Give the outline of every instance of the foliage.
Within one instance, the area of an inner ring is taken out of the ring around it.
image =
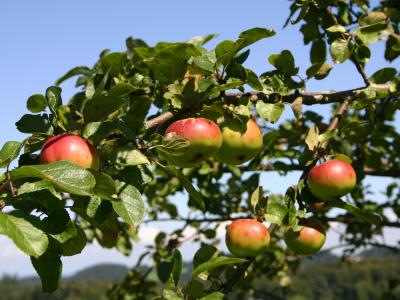
[[[42,280],[43,291],[52,292],[57,289],[62,269],[61,256],[78,255],[88,243],[96,241],[103,247],[116,249],[126,255],[130,255],[142,221],[151,222],[164,218],[182,221],[182,227],[172,232],[160,232],[122,285],[109,293],[110,298],[139,299],[152,294],[158,299],[222,299],[239,285],[242,289],[253,290],[252,282],[261,276],[272,278],[297,268],[299,258],[290,259],[291,253],[280,244],[285,227],[290,226],[296,231],[300,230],[299,219],[315,215],[328,226],[331,221],[346,223],[346,231],[343,237],[350,251],[364,245],[372,244],[385,226],[399,227],[400,207],[398,182],[387,186],[386,201],[377,203],[364,181],[366,176],[400,177],[400,151],[398,145],[400,137],[395,121],[399,107],[399,77],[395,68],[379,69],[369,78],[363,70],[371,55],[370,45],[385,40],[385,59],[393,62],[400,54],[399,20],[400,12],[396,1],[383,1],[374,8],[366,1],[297,0],[292,3],[287,24],[299,22],[305,45],[310,44],[310,67],[306,70],[299,70],[294,57],[288,49],[270,55],[268,60],[272,68],[259,75],[244,66],[252,44],[275,35],[273,29],[253,28],[240,33],[238,39],[221,41],[213,50],[203,45],[216,35],[193,38],[186,42],[161,42],[152,47],[139,39],[127,38],[125,52],[103,51],[93,67],[80,66],[69,71],[44,92],[28,98],[27,107],[30,112],[16,122],[17,130],[28,135],[23,142],[9,141],[0,149],[1,191],[0,233],[9,236],[19,249],[31,257],[32,263]],[[188,116],[202,116],[215,120],[219,125],[231,119],[245,126],[251,115],[256,118],[264,135],[264,145],[258,156],[249,163],[241,166],[226,165],[212,158],[192,168],[179,169],[169,164],[158,155],[158,148],[169,153],[184,151],[185,141],[165,140],[161,135],[170,122]],[[315,200],[307,189],[307,173],[317,162],[334,156],[351,161],[357,172],[357,186],[346,199],[335,199],[327,203],[328,208],[340,208],[335,216],[314,211],[310,205]],[[240,217],[255,217],[272,222],[270,250],[254,259],[242,260],[228,257],[218,249],[216,230],[222,222]],[[101,161],[100,170],[86,170],[66,160],[40,166],[37,152],[48,137],[66,133],[80,135],[92,143],[99,153]],[[350,60],[366,85],[351,90],[326,93],[311,93],[305,90],[308,80],[323,80],[334,67],[329,63],[328,52],[335,65]],[[259,189],[260,172],[275,171],[285,174],[293,170],[303,171],[297,185],[289,186],[285,195],[274,195]],[[193,259],[194,271],[188,281],[181,281],[182,261],[179,246],[187,240],[184,229],[190,226],[195,232],[192,239],[200,245]],[[76,87],[80,90],[68,101],[63,100],[60,83],[76,76]],[[324,124],[322,115],[303,107],[332,103],[333,115],[329,125]],[[181,216],[170,198],[185,190],[190,216]],[[146,276],[156,269],[159,280],[164,283],[162,293],[155,293]],[[137,272],[144,258],[152,261],[151,269],[143,274]],[[290,106],[294,113],[295,119],[281,120],[280,115]]]

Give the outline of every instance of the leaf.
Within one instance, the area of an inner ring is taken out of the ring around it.
[[[268,61],[280,71],[285,74],[292,76],[297,74],[299,69],[295,67],[294,57],[293,56],[289,50],[283,50],[283,51],[277,54],[273,54],[269,57]]]
[[[352,163],[352,159],[346,155],[344,154],[339,153],[335,153],[334,155],[334,159],[338,159],[339,160],[344,161],[350,164]]]
[[[218,292],[214,292],[210,294],[199,299],[200,300],[222,300],[226,298],[226,296],[222,293]]]
[[[71,222],[75,228],[75,235],[71,238],[70,238],[61,244],[62,250],[62,255],[65,256],[71,256],[76,255],[82,252],[85,247],[87,243],[87,238],[85,233],[82,228],[77,225],[76,225]]]
[[[137,188],[133,186],[123,182],[116,182],[117,185],[118,197],[121,200],[112,202],[113,207],[116,213],[127,223],[135,226],[141,223],[145,215],[145,208],[143,200],[141,195]]]
[[[197,56],[193,59],[193,63],[198,67],[202,69],[207,71],[212,72],[214,71],[215,65],[207,56]]]
[[[147,157],[133,146],[126,146],[124,147],[118,148],[114,150],[111,157],[111,161],[116,164],[120,166],[134,166],[144,164],[150,164],[150,163]]]
[[[36,115],[26,114],[22,116],[20,120],[15,123],[16,126],[19,131],[23,133],[48,133],[50,132],[51,124],[46,114],[40,115]]]
[[[250,202],[254,212],[256,212],[256,208],[258,203],[261,199],[263,195],[262,187],[258,186],[253,192],[250,199]]]
[[[317,63],[316,63],[309,67],[306,71],[307,77],[310,78],[314,77],[315,79],[320,80],[321,80],[328,76],[331,70],[332,70],[332,66],[324,61],[321,62]]]
[[[345,40],[341,39],[337,39],[332,42],[330,49],[330,52],[334,62],[337,64],[342,63],[348,59],[349,57],[350,59],[351,52],[349,42]]]
[[[40,277],[42,284],[42,293],[50,293],[55,291],[58,287],[61,278],[62,268],[62,263],[59,255],[55,255],[55,254],[51,252],[47,252],[41,256],[37,258],[31,256],[31,261],[36,271]]]
[[[261,100],[258,100],[256,104],[256,108],[257,112],[259,115],[272,123],[274,123],[279,119],[285,108],[284,104],[282,103],[273,104],[269,103],[265,103]]]
[[[345,202],[339,199],[333,199],[328,202],[328,206],[333,207],[341,208],[344,209],[355,216],[355,217],[361,221],[362,221],[373,224],[379,227],[382,221],[382,217],[379,215],[375,213],[371,213],[363,210],[359,208],[358,207]]]
[[[182,256],[179,250],[175,248],[173,255],[166,260],[158,264],[157,269],[157,273],[159,278],[161,282],[165,283],[171,278],[173,279],[175,287],[176,286],[178,285],[183,266]]]
[[[278,202],[272,202],[268,204],[267,208],[267,212],[264,216],[266,221],[280,225],[281,225],[289,210],[285,205]]]
[[[219,36],[217,35],[219,34],[207,34],[209,35],[199,36],[194,36],[190,38],[190,39],[185,42],[191,44],[198,46],[202,46],[211,40]]]
[[[192,277],[194,277],[202,273],[203,272],[208,271],[217,267],[225,265],[232,264],[243,263],[247,261],[246,259],[228,257],[224,256],[219,256],[217,257],[213,257],[209,260],[208,261],[197,266],[192,272]]]
[[[318,135],[318,141],[319,143],[323,143],[327,141],[333,137],[338,133],[338,129],[333,129],[331,130],[326,131],[323,133]]]
[[[337,24],[332,26],[331,26],[326,29],[326,31],[333,33],[346,33],[347,31],[345,27],[341,25]]]
[[[200,51],[192,44],[182,43],[163,43],[162,46],[160,42],[156,47],[161,49],[156,51],[156,54],[153,59],[148,62],[149,67],[153,71],[154,77],[158,80],[163,84],[168,84],[173,82],[177,79],[183,77],[187,70],[188,66],[188,61],[191,57],[195,57],[201,55]]]
[[[317,126],[314,123],[309,129],[307,132],[305,139],[305,143],[307,144],[309,150],[313,151],[314,149],[318,144],[319,131]]]
[[[291,107],[296,118],[297,119],[301,119],[302,117],[302,109],[303,99],[302,97],[298,97],[291,103]]]
[[[91,76],[93,73],[93,71],[89,68],[85,66],[79,66],[70,70],[62,76],[56,80],[55,85],[57,86],[59,85],[66,80],[72,77],[79,75]]]
[[[115,52],[109,54],[105,56],[101,59],[101,66],[103,73],[104,73],[108,72],[110,77],[115,77],[120,73],[122,72],[124,66],[127,61],[127,57],[125,52]]]
[[[105,119],[112,113],[116,111],[128,103],[127,95],[135,89],[133,85],[129,83],[121,83],[112,87],[109,91],[107,95],[102,94],[100,95],[96,95],[92,98],[88,100],[85,104],[83,111],[84,118],[86,122],[92,122],[99,121]]]
[[[315,41],[314,41],[311,48],[310,55],[310,59],[313,64],[318,63],[319,63],[326,60],[326,52],[327,52],[326,48],[326,44],[324,40],[320,39],[319,39]]]
[[[27,107],[30,112],[35,113],[41,112],[46,110],[47,105],[47,101],[44,95],[40,94],[37,94],[30,96],[27,101]]]
[[[6,168],[10,163],[12,161],[17,157],[18,157],[20,151],[23,145],[22,143],[15,141],[9,141],[5,143],[0,151],[0,168]]]
[[[194,256],[193,261],[193,267],[195,268],[200,265],[208,261],[213,257],[218,255],[218,249],[215,247],[211,245],[205,244],[203,244],[197,251]]]
[[[80,195],[92,195],[95,184],[95,178],[90,172],[69,161],[60,161],[43,165],[37,165],[23,166],[14,170],[10,173],[13,180],[24,178],[38,178],[45,179],[53,183],[55,186],[63,191],[73,194]]]
[[[16,210],[9,213],[0,213],[0,233],[6,235],[13,240],[14,244],[23,252],[31,256],[38,257],[42,255],[46,250],[48,246],[49,242],[47,235],[40,229],[33,224],[39,220],[34,217],[30,216],[26,214],[21,211]]]
[[[168,289],[164,289],[163,292],[163,299],[168,300],[184,300],[184,298],[180,297],[175,291]]]
[[[264,28],[256,27],[255,28],[249,29],[245,31],[243,31],[239,36],[239,40],[235,43],[238,45],[239,49],[240,50],[262,39],[274,36],[275,32],[272,30]]]
[[[198,192],[184,174],[180,170],[173,166],[168,166],[167,169],[171,170],[174,174],[181,182],[188,193],[198,206],[199,209],[204,210],[205,208],[204,200],[200,192]]]
[[[361,29],[362,32],[373,32],[380,31],[386,28],[387,26],[388,20],[389,20],[385,13],[378,11],[373,11],[365,15],[360,17],[359,22]]]
[[[370,77],[370,81],[374,83],[381,84],[391,81],[396,77],[396,74],[397,72],[395,68],[384,68],[377,71]]]
[[[110,201],[116,200],[118,199],[117,192],[117,190],[115,182],[112,178],[112,177],[107,174],[99,172],[95,170],[90,170],[95,179],[96,183],[94,187],[94,193],[103,199],[112,200]]]
[[[47,104],[50,110],[53,114],[57,115],[57,111],[58,109],[62,104],[61,93],[62,91],[60,87],[55,86],[51,86],[46,90],[45,95],[47,102]]]

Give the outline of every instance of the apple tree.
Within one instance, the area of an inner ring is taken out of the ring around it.
[[[367,246],[385,247],[398,252],[400,248],[375,242],[386,227],[400,227],[400,185],[396,180],[400,175],[399,96],[400,83],[397,69],[390,67],[378,69],[369,75],[364,70],[372,54],[371,44],[384,43],[384,58],[392,63],[400,56],[399,3],[395,0],[386,0],[374,5],[362,0],[293,0],[285,27],[298,23],[306,46],[310,47],[309,68],[300,71],[289,48],[270,54],[263,73],[258,74],[244,65],[253,43],[276,35],[273,29],[254,28],[243,31],[236,40],[224,40],[211,49],[205,45],[216,35],[197,36],[185,42],[160,42],[152,47],[140,39],[127,38],[125,52],[103,51],[93,67],[79,66],[69,71],[41,94],[31,95],[27,101],[28,112],[16,122],[16,128],[27,136],[23,141],[8,141],[0,150],[1,188],[0,233],[9,237],[21,251],[27,254],[41,279],[44,293],[56,291],[61,277],[62,257],[77,255],[89,244],[96,242],[106,248],[114,248],[128,256],[134,250],[142,224],[170,221],[180,225],[173,230],[161,230],[122,283],[114,286],[107,295],[112,299],[222,299],[234,294],[245,298],[254,293],[253,280],[283,278],[295,270],[305,255],[313,255],[322,247],[333,221],[344,225],[342,241],[348,253]],[[365,84],[347,90],[323,92],[307,91],[308,81],[325,79],[336,65],[351,61],[355,73],[348,77],[360,76]],[[259,181],[262,172],[277,172],[283,176],[293,171],[299,171],[298,184],[288,186],[284,195],[268,193],[268,182]],[[379,202],[365,179],[370,176],[386,177],[389,183]],[[64,100],[60,84],[74,76],[78,92],[69,100]],[[198,249],[191,257],[183,257],[180,248],[185,243],[193,243]],[[217,228],[226,228],[230,221],[226,241],[232,254],[223,251],[224,238],[217,234]],[[314,108],[323,105],[331,107],[332,115],[326,119]],[[190,278],[182,278],[183,261],[192,265]],[[279,118],[286,109],[294,111],[291,118]],[[172,200],[178,193],[182,199],[178,205]],[[148,278],[154,271],[158,280]]]

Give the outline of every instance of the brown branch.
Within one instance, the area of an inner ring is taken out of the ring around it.
[[[251,102],[256,102],[260,100],[266,103],[276,103],[280,102],[291,103],[295,101],[299,97],[301,97],[304,105],[326,104],[335,103],[341,103],[345,100],[355,101],[363,98],[367,91],[367,89],[374,89],[382,93],[391,94],[392,84],[371,84],[368,88],[362,87],[343,91],[322,93],[314,92],[294,93],[289,95],[271,94],[267,94],[259,92],[237,93],[227,93],[223,98],[225,101],[234,102],[239,98],[248,96]],[[154,118],[150,119],[145,122],[145,128],[149,129],[160,125],[174,117],[176,113],[170,112],[166,112]],[[204,103],[212,102],[220,100],[220,98],[216,98],[214,99],[208,100]]]

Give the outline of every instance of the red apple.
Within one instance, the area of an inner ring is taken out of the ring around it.
[[[213,121],[201,117],[197,118],[189,118],[176,121],[167,128],[165,134],[174,133],[186,139],[191,144],[179,155],[164,155],[169,162],[178,166],[185,167],[191,167],[207,159],[216,153],[220,148],[222,141],[222,135],[220,129]]]
[[[220,149],[216,155],[216,158],[224,163],[237,165],[245,162],[255,157],[260,151],[263,145],[263,137],[260,129],[254,120],[250,119],[249,120],[246,125],[245,131],[242,131],[241,124],[234,120],[227,121],[222,128],[223,141]]]
[[[230,252],[234,255],[238,257],[254,257],[264,252],[267,248],[269,244],[270,240],[270,236],[268,231],[266,227],[260,222],[256,220],[252,219],[240,219],[232,222],[227,229],[225,241],[228,248]]]
[[[57,135],[47,140],[44,144],[41,151],[40,156],[40,163],[45,164],[54,162],[62,160],[68,160],[84,168],[98,169],[100,164],[99,157],[96,150],[92,145],[82,138],[78,136],[74,135]]]
[[[312,168],[308,176],[308,180],[307,180],[309,189],[314,196],[323,200],[327,200],[345,195],[352,191],[356,183],[356,174],[351,164],[341,160],[333,159],[335,160],[330,160]]]
[[[296,232],[291,228],[286,231],[284,235],[284,240],[288,248],[294,252],[301,255],[309,255],[314,254],[320,250],[324,244],[326,239],[326,235],[325,230],[322,223],[316,219],[302,219],[299,224],[303,227],[300,231]]]

